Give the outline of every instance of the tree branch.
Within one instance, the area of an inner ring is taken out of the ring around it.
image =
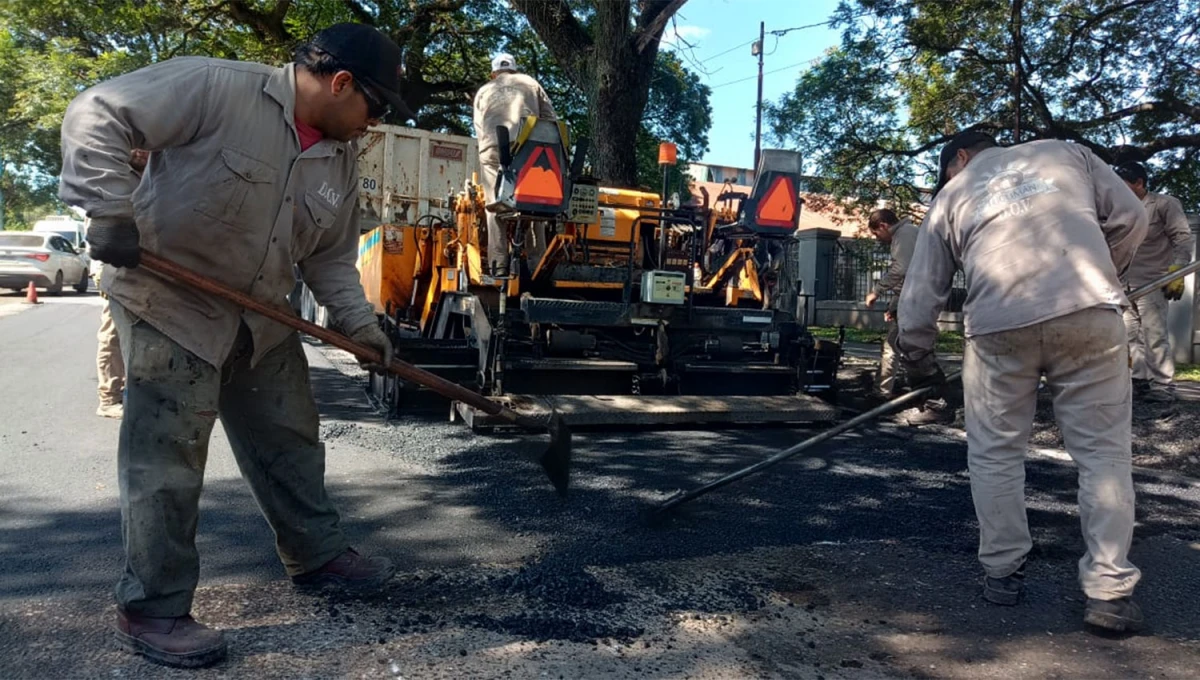
[[[358,22],[370,25],[375,25],[375,17],[369,12],[356,0],[342,0],[343,5],[355,18]]]
[[[660,39],[667,22],[688,0],[642,0],[639,15],[638,26],[635,32],[636,40],[636,49],[640,52],[644,51],[649,44]]]
[[[226,5],[226,12],[230,17],[251,29],[259,40],[280,44],[285,44],[291,41],[291,36],[284,22],[284,18],[292,0],[278,0],[273,8],[265,12],[254,8],[247,0],[230,0]]]
[[[565,0],[511,0],[513,6],[525,16],[534,30],[561,65],[574,64],[580,53],[591,48],[593,43],[591,38],[573,14]]]

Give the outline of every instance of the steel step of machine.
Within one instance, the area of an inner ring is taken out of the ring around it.
[[[673,395],[669,396],[615,395],[510,395],[497,399],[518,412],[535,418],[547,416],[553,409],[572,427],[631,426],[635,427],[684,425],[787,424],[831,422],[837,419],[839,412],[835,406],[815,397],[803,395],[743,396]],[[465,404],[454,402],[452,412],[474,430],[485,431],[508,424],[505,420],[488,415]]]

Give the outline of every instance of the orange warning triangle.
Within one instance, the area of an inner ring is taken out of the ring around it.
[[[797,192],[791,178],[786,176],[775,177],[765,197],[759,201],[756,213],[756,220],[758,224],[765,226],[788,228],[795,226],[797,213]]]
[[[542,205],[561,205],[563,201],[562,173],[555,154],[545,146],[539,146],[531,155],[519,172],[514,191],[514,199],[519,203],[530,203]]]

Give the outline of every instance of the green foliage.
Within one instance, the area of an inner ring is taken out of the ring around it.
[[[1011,142],[1015,121],[1012,4],[973,0],[844,0],[836,15],[843,32],[841,45],[798,79],[795,89],[766,109],[773,141],[801,149],[812,173],[830,178],[835,193],[866,205],[880,199],[911,206],[919,187],[933,184],[937,149],[955,131],[972,126],[997,133],[1002,142]],[[1180,197],[1191,210],[1200,207],[1200,88],[1200,42],[1195,40],[1200,4],[1197,0],[1046,0],[1024,3],[1021,26],[1021,140],[1060,138],[1086,144],[1106,161],[1148,160],[1158,186]]]
[[[513,11],[504,0],[380,0],[366,4],[351,0],[163,0],[151,3],[140,0],[8,0],[0,4],[0,197],[9,228],[63,208],[54,197],[60,163],[59,128],[65,108],[77,93],[98,82],[174,56],[197,55],[271,63],[286,63],[293,48],[327,25],[343,21],[371,22],[405,49],[404,95],[416,114],[416,127],[457,134],[471,135],[471,103],[475,90],[487,80],[491,55],[501,50],[513,52],[525,70],[540,80],[576,134],[588,134],[589,97],[571,81],[521,14]],[[679,144],[681,161],[699,157],[705,150],[711,118],[707,88],[672,55],[659,53],[655,62],[647,117],[636,132],[638,165],[650,168],[650,185],[658,187],[657,140],[666,138]],[[589,17],[589,3],[576,3],[580,16]]]

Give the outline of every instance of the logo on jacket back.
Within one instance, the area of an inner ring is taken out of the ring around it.
[[[1025,163],[1013,163],[993,174],[983,178],[976,186],[982,185],[975,195],[977,202],[973,217],[975,226],[985,219],[1011,217],[1019,216],[1029,211],[1033,197],[1060,191],[1052,181],[1029,173],[1021,167]]]
[[[327,201],[334,209],[338,208],[343,197],[341,193],[337,192],[325,182],[323,182],[317,194]]]

